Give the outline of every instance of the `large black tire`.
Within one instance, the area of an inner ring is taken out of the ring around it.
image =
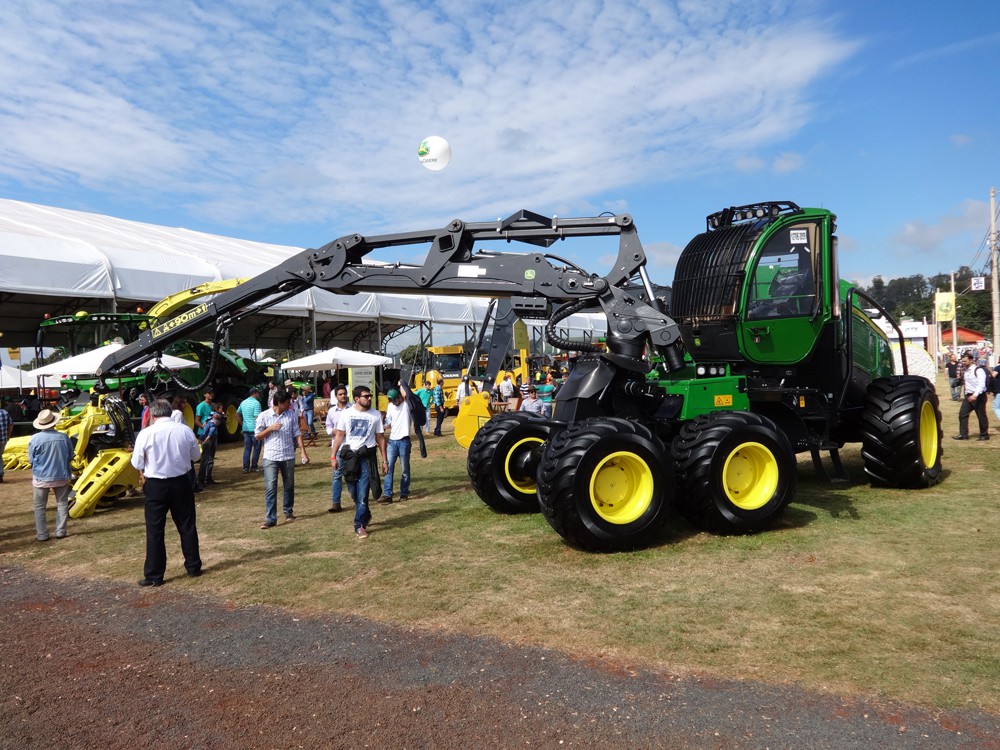
[[[685,424],[673,441],[672,452],[676,464],[680,488],[679,510],[694,526],[719,533],[750,533],[767,527],[782,513],[794,494],[797,484],[797,467],[795,455],[787,438],[769,418],[747,412],[715,412],[700,416]]]
[[[539,451],[549,436],[553,426],[548,421],[522,412],[497,414],[480,428],[469,447],[467,459],[467,472],[477,494],[487,505],[500,512],[513,514],[538,511],[538,501],[535,477]]]
[[[941,481],[943,456],[941,417],[938,397],[933,387],[925,378],[917,376],[897,376],[875,380],[868,389],[862,427],[862,454],[865,470],[874,486],[901,488],[923,488],[932,486]]]
[[[648,545],[667,518],[674,491],[673,467],[660,440],[644,425],[619,418],[592,418],[574,424],[552,436],[544,451],[538,474],[540,506],[548,523],[569,543],[584,550],[606,552],[629,550]]]

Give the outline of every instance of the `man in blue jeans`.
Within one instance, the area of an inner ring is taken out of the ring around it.
[[[255,386],[250,388],[248,397],[239,404],[238,409],[244,443],[242,466],[243,473],[259,472],[259,459],[262,447],[260,441],[256,439],[255,434],[256,419],[260,415],[262,408],[259,398],[260,389]]]
[[[398,456],[401,465],[400,488],[399,500],[408,500],[410,489],[410,479],[411,431],[412,419],[409,406],[400,390],[390,389],[387,394],[389,402],[385,423],[390,429],[387,451],[387,463],[381,497],[378,498],[377,503],[388,504],[393,502],[393,486],[395,465]],[[406,388],[400,384],[400,388]]]
[[[432,393],[433,401],[436,411],[436,422],[433,434],[436,436],[442,436],[442,427],[445,417],[445,402],[443,386],[443,378],[437,378],[437,384]]]
[[[262,442],[262,452],[265,481],[265,519],[260,529],[269,529],[277,524],[277,479],[280,472],[283,486],[283,510],[286,521],[293,522],[295,449],[297,443],[300,450],[303,465],[309,462],[295,413],[291,406],[291,395],[285,391],[276,391],[272,407],[262,412],[257,418],[255,437]]]
[[[314,414],[315,394],[313,393],[311,385],[307,384],[303,386],[301,398],[302,413],[305,418],[306,425],[309,432],[307,437],[311,438],[315,438],[314,427]]]
[[[331,446],[337,425],[343,412],[352,407],[348,400],[347,389],[346,385],[338,384],[333,389],[334,400],[330,404],[325,421],[325,428],[327,433],[331,438]],[[343,487],[342,469],[338,467],[333,469],[331,504],[327,512],[336,513],[341,512],[342,508],[341,500]]]
[[[334,470],[338,469],[343,458],[341,454],[342,447],[349,447],[353,453],[363,453],[358,465],[358,474],[354,479],[346,464],[344,468],[344,477],[356,505],[354,524],[355,535],[360,540],[367,539],[371,514],[368,502],[368,494],[373,474],[377,472],[377,467],[372,466],[376,448],[381,455],[383,472],[387,468],[386,445],[380,412],[371,408],[372,400],[371,390],[365,386],[358,386],[353,389],[354,405],[343,413],[335,429],[331,455],[331,465]]]

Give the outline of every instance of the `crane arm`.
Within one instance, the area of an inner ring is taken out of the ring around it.
[[[657,348],[674,345],[680,339],[676,325],[653,300],[644,300],[629,283],[637,274],[644,278],[646,256],[629,214],[567,219],[550,218],[522,210],[502,221],[475,223],[454,220],[442,229],[368,237],[358,234],[344,236],[314,250],[307,250],[203,303],[143,332],[139,339],[105,358],[98,375],[106,376],[128,369],[170,344],[213,322],[219,330],[244,317],[312,286],[341,294],[384,292],[505,298],[519,317],[546,318],[551,304],[588,300],[605,311],[609,318],[608,350],[638,359],[647,339]],[[604,277],[589,273],[572,263],[544,251],[557,241],[581,237],[613,237],[618,236],[618,254],[612,270]],[[427,243],[430,247],[422,265],[364,263],[366,256],[378,249]],[[523,243],[539,248],[530,252],[500,252],[476,247],[492,242]]]

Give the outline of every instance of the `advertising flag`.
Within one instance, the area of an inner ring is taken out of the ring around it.
[[[938,323],[949,322],[955,318],[955,294],[952,292],[937,292],[935,296],[935,300],[937,319]]]

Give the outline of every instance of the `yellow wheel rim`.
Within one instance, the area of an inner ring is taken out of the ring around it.
[[[239,429],[238,411],[236,405],[231,404],[226,407],[225,414],[226,412],[227,431],[229,435],[236,435]]]
[[[527,437],[518,441],[507,451],[504,462],[504,468],[505,476],[510,487],[521,493],[534,495],[537,490],[534,476],[526,478],[519,476],[515,476],[512,472],[514,459],[524,451],[530,451],[545,441],[541,437]]]
[[[723,468],[722,479],[724,493],[732,504],[743,510],[756,510],[767,504],[773,497],[777,488],[780,473],[777,460],[772,452],[761,443],[749,442],[740,445],[730,453]]]
[[[655,482],[653,472],[648,463],[636,454],[624,451],[609,454],[596,466],[591,475],[590,486],[590,498],[594,509],[601,518],[610,523],[621,525],[632,523],[641,517],[650,506],[653,496]]]
[[[920,412],[919,435],[921,457],[925,468],[931,468],[935,466],[938,454],[939,444],[938,426],[935,411],[930,401],[924,401]]]

